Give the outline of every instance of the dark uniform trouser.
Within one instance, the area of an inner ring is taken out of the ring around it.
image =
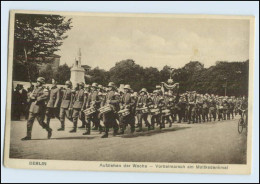
[[[233,120],[234,116],[234,108],[230,108],[229,111],[229,117],[231,114]]]
[[[59,119],[60,119],[59,116],[58,112],[58,108],[47,107],[45,115],[46,121],[46,122],[49,126],[50,120],[53,116]]]
[[[210,107],[209,110],[209,118],[211,122],[212,118],[212,116],[215,122],[216,119],[216,111],[215,107]]]
[[[223,119],[226,120],[227,118],[227,109],[225,107],[223,110]]]
[[[152,115],[151,120],[152,127],[154,127],[155,123],[160,124],[161,120],[161,115],[159,114],[157,115]]]
[[[29,112],[29,116],[27,122],[27,137],[31,137],[32,129],[35,118],[36,118],[38,122],[42,127],[43,128],[47,130],[48,131],[50,131],[51,130],[47,124],[45,124],[43,120],[44,120],[44,113],[43,115],[39,113],[35,114],[36,113]]]
[[[61,127],[64,128],[65,128],[65,118],[66,116],[68,120],[72,122],[73,121],[71,115],[71,114],[68,108],[63,108],[61,106],[60,110],[60,113],[59,118],[60,116]]]
[[[143,119],[147,127],[151,126],[150,125],[150,124],[147,119],[148,117],[148,113],[142,114],[144,113],[139,113],[137,114],[138,124],[139,128],[142,128],[142,121]]]
[[[74,129],[78,128],[77,127],[78,118],[80,118],[79,115],[80,117],[81,109],[79,108],[73,108],[72,121],[73,119]]]
[[[182,108],[178,110],[179,123],[181,123],[181,122],[184,117],[184,122],[185,120],[185,109]]]
[[[119,127],[118,126],[116,119],[117,116],[116,115],[113,111],[105,113],[103,115],[103,122],[105,126],[105,134],[108,134],[109,130],[109,128],[113,127],[114,131],[114,133],[118,132]]]
[[[119,119],[120,119],[119,123],[120,121],[120,127],[122,132],[125,130],[127,125],[130,124],[131,128],[131,132],[134,132],[135,130],[135,126],[134,115],[135,114],[131,113],[130,114],[124,117],[120,117]]]
[[[189,123],[191,120],[194,124],[196,115],[196,110],[195,105],[190,105],[189,108],[189,112],[188,119]]]
[[[202,118],[204,122],[207,121],[208,121],[208,117],[209,109],[207,108],[203,108],[202,111]]]
[[[98,112],[96,112],[88,116],[85,116],[86,125],[86,129],[90,129],[91,125],[91,120],[95,126],[95,128],[99,128],[100,129],[102,128],[100,124],[100,119],[98,117],[99,113],[98,115]]]
[[[218,118],[219,122],[221,118],[223,121],[223,115],[222,117],[223,113],[223,109],[217,109]]]

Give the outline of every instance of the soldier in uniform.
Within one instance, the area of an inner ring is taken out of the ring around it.
[[[141,108],[148,107],[149,100],[148,95],[147,89],[145,88],[143,88],[142,90],[141,88],[140,95],[137,100],[136,106],[137,108]],[[150,129],[150,124],[148,120],[147,121],[148,115],[148,113],[143,113],[139,111],[137,111],[138,128],[137,132],[141,132],[142,130],[142,121],[143,119],[145,123],[148,128],[149,131]]]
[[[108,91],[106,95],[101,104],[102,107],[109,104],[112,109],[112,111],[108,112],[103,114],[103,120],[105,127],[105,132],[102,138],[108,138],[108,136],[109,128],[113,127],[114,131],[113,136],[117,135],[118,131],[118,125],[116,121],[116,113],[119,109],[119,100],[116,96],[115,94],[116,90],[115,84],[113,82],[109,82],[108,87]]]
[[[202,116],[203,122],[205,122],[209,120],[208,115],[209,111],[208,102],[208,94],[206,94],[203,98],[202,112]]]
[[[168,115],[162,114],[162,126],[165,127],[165,121],[168,125],[169,122],[170,125],[169,126],[171,127],[174,120],[175,119],[170,120],[170,116],[174,116],[173,115],[171,112],[172,107],[174,106],[176,109],[176,114],[177,112],[177,106],[176,108],[174,101],[172,100],[174,100],[170,92],[166,92],[164,93],[164,97],[163,101],[164,105],[163,109],[168,110],[170,110],[170,114]]]
[[[90,135],[90,134],[91,120],[95,126],[98,130],[98,127],[101,132],[102,128],[100,124],[100,119],[98,117],[98,110],[100,107],[101,99],[99,97],[97,88],[98,88],[97,82],[92,84],[92,89],[89,95],[88,96],[86,104],[86,109],[90,108],[92,107],[96,109],[96,110],[93,114],[86,116],[86,123],[87,121],[86,128],[86,132],[82,134],[85,135]]]
[[[209,107],[209,121],[212,121],[212,117],[213,118],[215,122],[216,120],[216,104],[215,97],[212,93],[210,100],[209,101],[209,105],[208,103]]]
[[[217,110],[218,120],[219,122],[221,118],[223,121],[223,101],[222,97],[217,97]]]
[[[72,122],[73,121],[71,115],[73,100],[74,95],[72,89],[72,85],[71,81],[66,81],[65,83],[66,87],[62,92],[61,102],[60,109],[60,113],[59,115],[61,124],[61,128],[58,129],[58,131],[64,131],[65,129],[65,118],[66,116],[68,120]]]
[[[234,106],[235,108],[234,102],[232,98],[229,99],[229,105],[228,116],[229,120],[231,115],[233,120],[234,118]]]
[[[58,107],[60,99],[60,90],[57,86],[57,81],[56,83],[55,79],[52,79],[52,86],[49,92],[49,98],[47,104],[46,112],[45,115],[47,123],[48,127],[49,126],[50,120],[53,116],[58,118],[59,119],[58,111]]]
[[[37,80],[36,88],[34,90],[30,95],[29,99],[31,102],[30,108],[29,111],[29,115],[27,123],[27,136],[21,139],[24,140],[31,140],[31,137],[32,129],[35,118],[37,119],[42,128],[46,129],[48,133],[48,139],[50,139],[52,135],[52,130],[48,125],[43,122],[45,113],[44,111],[45,109],[45,102],[48,98],[48,93],[45,88],[44,90],[43,84],[45,83],[45,79],[43,77],[39,77]]]
[[[73,114],[72,115],[74,127],[73,128],[70,132],[71,133],[73,133],[77,131],[77,124],[79,118],[82,122],[85,122],[85,118],[83,117],[82,116],[83,113],[82,112],[84,109],[86,100],[86,96],[83,87],[84,89],[84,83],[82,82],[80,82],[78,88],[80,90],[76,91],[73,101],[73,107],[72,105],[73,110]]]
[[[229,107],[229,105],[227,101],[227,100],[226,96],[223,102],[223,120],[227,120],[227,114]]]
[[[152,99],[152,103],[153,103],[155,109],[159,109],[160,113],[157,115],[152,115],[151,118],[151,125],[152,123],[151,129],[154,130],[155,123],[159,124],[161,129],[162,127],[163,129],[163,127],[161,123],[161,118],[162,106],[164,105],[163,103],[163,99],[159,94],[160,92],[156,90],[152,93],[154,93],[154,95]]]
[[[181,123],[182,120],[185,119],[185,112],[187,104],[186,100],[184,95],[181,95],[180,99],[177,105],[178,107],[178,113],[177,111],[179,119],[178,123]]]
[[[120,124],[120,130],[121,128],[120,134],[124,134],[125,129],[128,124],[130,124],[131,128],[131,132],[132,134],[135,130],[135,123],[133,121],[134,116],[135,116],[134,112],[134,108],[135,102],[131,96],[131,90],[130,85],[125,85],[124,88],[124,94],[121,99],[120,104],[120,108],[121,110],[125,109],[129,109],[130,113],[129,115],[123,117],[123,116],[119,118]]]
[[[196,91],[193,91],[193,92],[189,94],[188,100],[187,100],[189,104],[189,112],[188,117],[189,119],[188,122],[189,125],[191,120],[193,124],[194,122],[195,124],[196,116]]]

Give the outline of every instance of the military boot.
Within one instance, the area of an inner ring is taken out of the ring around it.
[[[74,133],[77,132],[76,128],[73,128],[70,132],[70,133]]]
[[[48,134],[47,138],[50,139],[52,135],[52,129],[50,128],[48,128]]]
[[[25,136],[27,137],[25,137],[21,139],[22,141],[31,140],[31,137]]]
[[[90,135],[90,128],[87,128],[85,133],[82,134],[84,135]]]
[[[108,138],[108,133],[107,132],[100,138]]]

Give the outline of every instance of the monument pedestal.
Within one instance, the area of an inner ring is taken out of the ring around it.
[[[84,68],[80,67],[75,67],[71,68],[71,76],[70,81],[72,82],[73,88],[76,87],[76,84],[81,82],[85,83],[85,80],[84,75],[85,77],[85,72]]]

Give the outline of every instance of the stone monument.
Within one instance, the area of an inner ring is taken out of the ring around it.
[[[85,82],[85,77],[84,79],[85,73],[85,71],[83,67],[81,67],[81,49],[79,49],[78,56],[78,61],[76,58],[75,61],[71,69],[71,76],[70,81],[72,82],[73,86],[73,88],[76,87],[76,84],[82,82],[86,83]]]

